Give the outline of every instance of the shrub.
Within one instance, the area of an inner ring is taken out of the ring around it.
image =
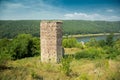
[[[76,46],[77,42],[76,38],[65,38],[67,39],[63,39],[62,44],[63,47],[67,48],[71,48]]]
[[[96,39],[94,38],[92,38],[85,44],[89,47],[97,47],[99,45]]]
[[[76,48],[79,48],[84,49],[85,47],[85,45],[81,44],[83,43],[78,42],[77,41]]]
[[[96,49],[98,48],[91,47],[93,48],[89,48],[85,50],[75,53],[75,59],[87,58],[90,59],[102,58],[103,54],[104,54],[104,50],[103,50],[100,48]]]
[[[69,55],[67,58],[62,58],[61,63],[60,69],[64,74],[68,76],[69,75],[71,71],[70,66],[70,62],[71,64],[72,59]]]
[[[3,52],[4,53],[0,53],[0,66],[6,66],[7,63],[11,58],[10,54],[7,54]]]
[[[106,46],[106,44],[105,40],[99,40],[98,43],[100,47],[102,47]]]
[[[38,40],[34,38],[29,34],[21,34],[19,35],[14,39],[13,40],[11,46],[10,52],[12,56],[13,61],[14,60],[23,58],[27,57],[31,57],[39,53],[39,51],[36,51],[40,49],[38,45],[39,45],[39,41],[38,43],[36,43]]]
[[[106,45],[111,46],[113,46],[113,40],[114,34],[112,33],[108,35],[106,39]]]
[[[33,43],[33,47],[32,50],[34,54],[34,55],[38,56],[36,55],[40,55],[40,39],[36,37],[33,37],[32,39]]]
[[[113,59],[116,58],[119,54],[120,56],[120,51],[115,48],[111,47],[106,47],[108,48],[105,48],[107,56],[105,57],[109,59]]]
[[[10,56],[8,49],[9,51],[8,47],[10,43],[10,41],[9,40],[5,38],[6,39],[1,39],[0,42],[0,66],[6,66],[7,62],[11,59],[11,54]]]

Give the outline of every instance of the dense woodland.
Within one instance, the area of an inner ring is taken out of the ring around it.
[[[92,34],[97,33],[101,33],[116,32],[120,32],[120,21],[110,21],[112,22],[108,21],[92,21],[76,20],[63,20],[63,24],[62,28],[63,28],[64,35],[66,34],[70,35],[68,34],[87,34],[94,33]],[[24,33],[32,34],[34,36],[39,37],[40,33],[39,35],[40,29],[40,20],[0,20],[0,38],[12,38],[19,34]]]

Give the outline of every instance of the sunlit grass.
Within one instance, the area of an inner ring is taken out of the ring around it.
[[[0,79],[3,80],[116,80],[120,79],[120,62],[116,60],[102,59],[92,59],[94,60],[86,59],[80,59],[78,60],[74,58],[73,59],[70,64],[71,72],[69,76],[64,75],[66,74],[61,73],[60,69],[59,69],[61,64],[56,64],[44,63],[40,62],[40,56],[36,57],[33,57],[21,59],[20,60],[10,61],[8,63],[8,67],[12,67],[9,69],[1,70],[0,73]],[[75,50],[78,50],[79,52],[79,49],[74,49],[70,50],[70,49],[69,50],[74,52],[71,54],[74,54]]]

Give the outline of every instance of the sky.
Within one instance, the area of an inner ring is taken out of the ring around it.
[[[96,20],[113,21],[120,21],[120,0],[0,0],[0,20],[55,20],[53,19],[62,20]]]

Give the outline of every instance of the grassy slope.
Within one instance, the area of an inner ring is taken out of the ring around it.
[[[71,67],[72,71],[70,75],[71,76],[67,76],[60,72],[59,68],[60,66],[60,64],[55,64],[41,63],[40,61],[40,57],[32,57],[30,58],[26,58],[19,60],[14,61],[10,61],[8,64],[9,67],[13,67],[12,68],[3,70],[0,71],[0,78],[4,80],[31,80],[35,79],[52,80],[111,80],[115,78],[120,78],[119,74],[117,72],[120,68],[120,62],[112,60],[91,60],[83,59],[77,60],[73,59],[73,61],[71,63]],[[70,50],[66,49],[65,48],[66,52],[73,51],[73,52],[77,50],[75,49]]]

